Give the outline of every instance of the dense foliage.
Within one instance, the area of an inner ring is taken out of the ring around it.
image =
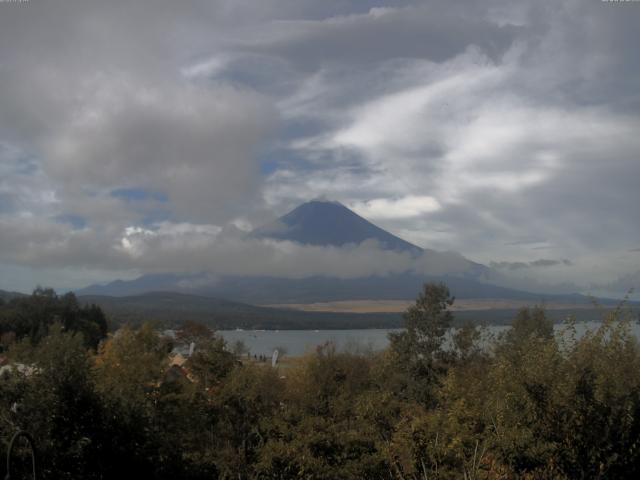
[[[301,359],[275,368],[231,353],[219,337],[193,323],[185,326],[178,340],[196,344],[195,352],[180,369],[170,363],[171,341],[159,336],[148,324],[136,329],[124,327],[92,349],[85,329],[69,327],[60,313],[43,335],[21,334],[24,340],[13,342],[8,354],[11,361],[33,366],[31,372],[6,372],[0,384],[0,437],[5,444],[16,427],[30,430],[39,445],[42,478],[325,479],[377,479],[638,478],[640,466],[640,349],[623,308],[613,311],[596,329],[584,335],[576,333],[579,325],[570,320],[558,336],[541,308],[523,309],[506,333],[494,339],[472,325],[450,331],[452,298],[444,285],[428,285],[405,315],[406,331],[392,337],[389,349],[377,353],[339,352],[329,343]]]
[[[7,348],[13,341],[28,338],[34,345],[47,336],[52,325],[59,323],[65,330],[80,333],[86,346],[96,348],[99,342],[107,336],[107,322],[103,311],[96,305],[81,306],[73,293],[68,293],[60,297],[51,289],[45,289],[38,287],[31,296],[23,296],[15,297],[7,301],[0,299],[0,352]]]

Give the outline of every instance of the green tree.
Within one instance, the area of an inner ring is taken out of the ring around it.
[[[104,437],[102,427],[103,412],[98,398],[94,391],[91,373],[91,360],[79,333],[65,332],[60,324],[54,324],[36,347],[31,347],[26,340],[15,346],[11,354],[15,360],[28,367],[21,372],[16,365],[14,372],[0,383],[0,410],[7,421],[0,423],[0,431],[5,441],[14,432],[13,428],[20,428],[29,431],[35,438],[40,458],[39,465],[41,478],[55,479],[100,478],[101,452]]]
[[[250,364],[246,364],[234,369],[211,398],[215,409],[212,425],[215,437],[213,452],[221,478],[255,478],[255,470],[260,454],[272,431],[273,416],[279,411],[283,394],[283,385],[276,370]]]
[[[160,448],[162,437],[158,435],[155,427],[157,406],[159,391],[168,366],[167,344],[148,322],[136,330],[126,326],[120,329],[101,345],[95,360],[94,371],[97,392],[105,408],[109,413],[105,420],[105,428],[111,440],[104,447],[104,456],[115,460],[104,467],[109,476],[115,477],[124,475],[134,478],[141,478],[161,467]]]
[[[197,343],[194,352],[189,358],[186,363],[186,367],[197,377],[201,386],[205,389],[217,387],[230,372],[239,365],[239,361],[234,353],[230,352],[226,349],[226,343],[222,337],[213,335],[208,339]]]
[[[267,432],[265,445],[262,449],[258,466],[259,478],[357,479],[364,478],[385,478],[388,471],[386,462],[381,451],[380,424],[387,420],[387,412],[382,412],[380,407],[386,404],[388,397],[375,390],[370,371],[371,359],[363,356],[336,352],[334,344],[328,343],[318,348],[316,352],[307,356],[293,369],[287,369],[281,408],[276,413]]]
[[[196,343],[211,341],[215,336],[213,330],[209,327],[201,323],[189,320],[184,322],[180,329],[176,333],[176,339],[180,342],[188,346],[191,342]]]
[[[531,337],[536,337],[545,340],[552,339],[554,334],[553,325],[553,321],[547,317],[546,313],[543,307],[537,306],[532,307],[524,307],[520,309],[517,315],[512,323],[511,328],[507,331],[506,338],[509,343],[515,343],[526,340]]]
[[[14,298],[0,310],[0,335],[6,333],[13,333],[17,339],[28,337],[33,344],[37,343],[48,334],[49,328],[55,323],[61,323],[66,331],[77,332],[81,333],[87,346],[95,349],[101,340],[105,339],[107,332],[107,322],[104,314],[98,306],[94,305],[81,306],[73,293],[68,293],[60,297],[51,289],[38,287],[31,296]]]
[[[450,310],[454,300],[445,284],[426,283],[414,305],[410,306],[403,315],[406,331],[389,334],[391,349],[395,354],[396,366],[408,375],[406,388],[410,395],[425,404],[433,403],[433,388],[437,385],[439,377],[444,373],[443,354],[442,347],[447,330],[451,327],[453,316]]]

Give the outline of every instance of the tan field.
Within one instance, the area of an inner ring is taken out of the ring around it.
[[[415,302],[411,300],[347,300],[345,301],[323,302],[304,304],[271,304],[262,306],[277,308],[285,308],[304,311],[354,313],[387,313],[402,312]],[[458,311],[516,309],[534,304],[530,301],[498,299],[462,299],[455,302],[451,310]],[[543,306],[548,310],[559,310],[572,309],[593,308],[591,304],[547,303]]]

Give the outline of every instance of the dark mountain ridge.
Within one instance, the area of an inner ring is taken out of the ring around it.
[[[203,273],[190,275],[168,274],[145,275],[129,282],[119,281],[104,285],[96,285],[77,291],[78,295],[124,296],[139,295],[152,291],[168,291],[214,298],[223,298],[231,301],[253,304],[264,304],[309,303],[348,300],[404,300],[416,298],[423,284],[430,281],[446,283],[455,297],[461,299],[504,299],[529,301],[533,304],[542,304],[546,302],[589,303],[589,298],[579,294],[561,295],[542,294],[522,291],[483,283],[473,279],[450,275],[430,276],[411,273],[345,279],[341,278],[317,276],[295,279],[261,276],[221,276],[204,283],[211,274]],[[193,284],[199,286],[190,288],[184,284]]]

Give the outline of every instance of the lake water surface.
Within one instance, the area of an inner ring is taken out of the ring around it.
[[[363,329],[359,330],[236,330],[223,330],[216,332],[223,336],[230,346],[240,339],[249,349],[252,355],[271,355],[274,349],[284,350],[287,355],[294,356],[302,355],[327,342],[333,342],[338,349],[355,351],[370,350],[382,350],[389,344],[387,333],[400,329]],[[595,330],[600,324],[595,322],[577,323],[576,330],[578,336],[582,335],[588,330]],[[490,326],[486,328],[485,337],[490,338],[509,328],[508,326]],[[632,323],[632,330],[636,337],[640,339],[640,324]],[[557,335],[561,335],[565,326],[561,323],[554,326]]]

